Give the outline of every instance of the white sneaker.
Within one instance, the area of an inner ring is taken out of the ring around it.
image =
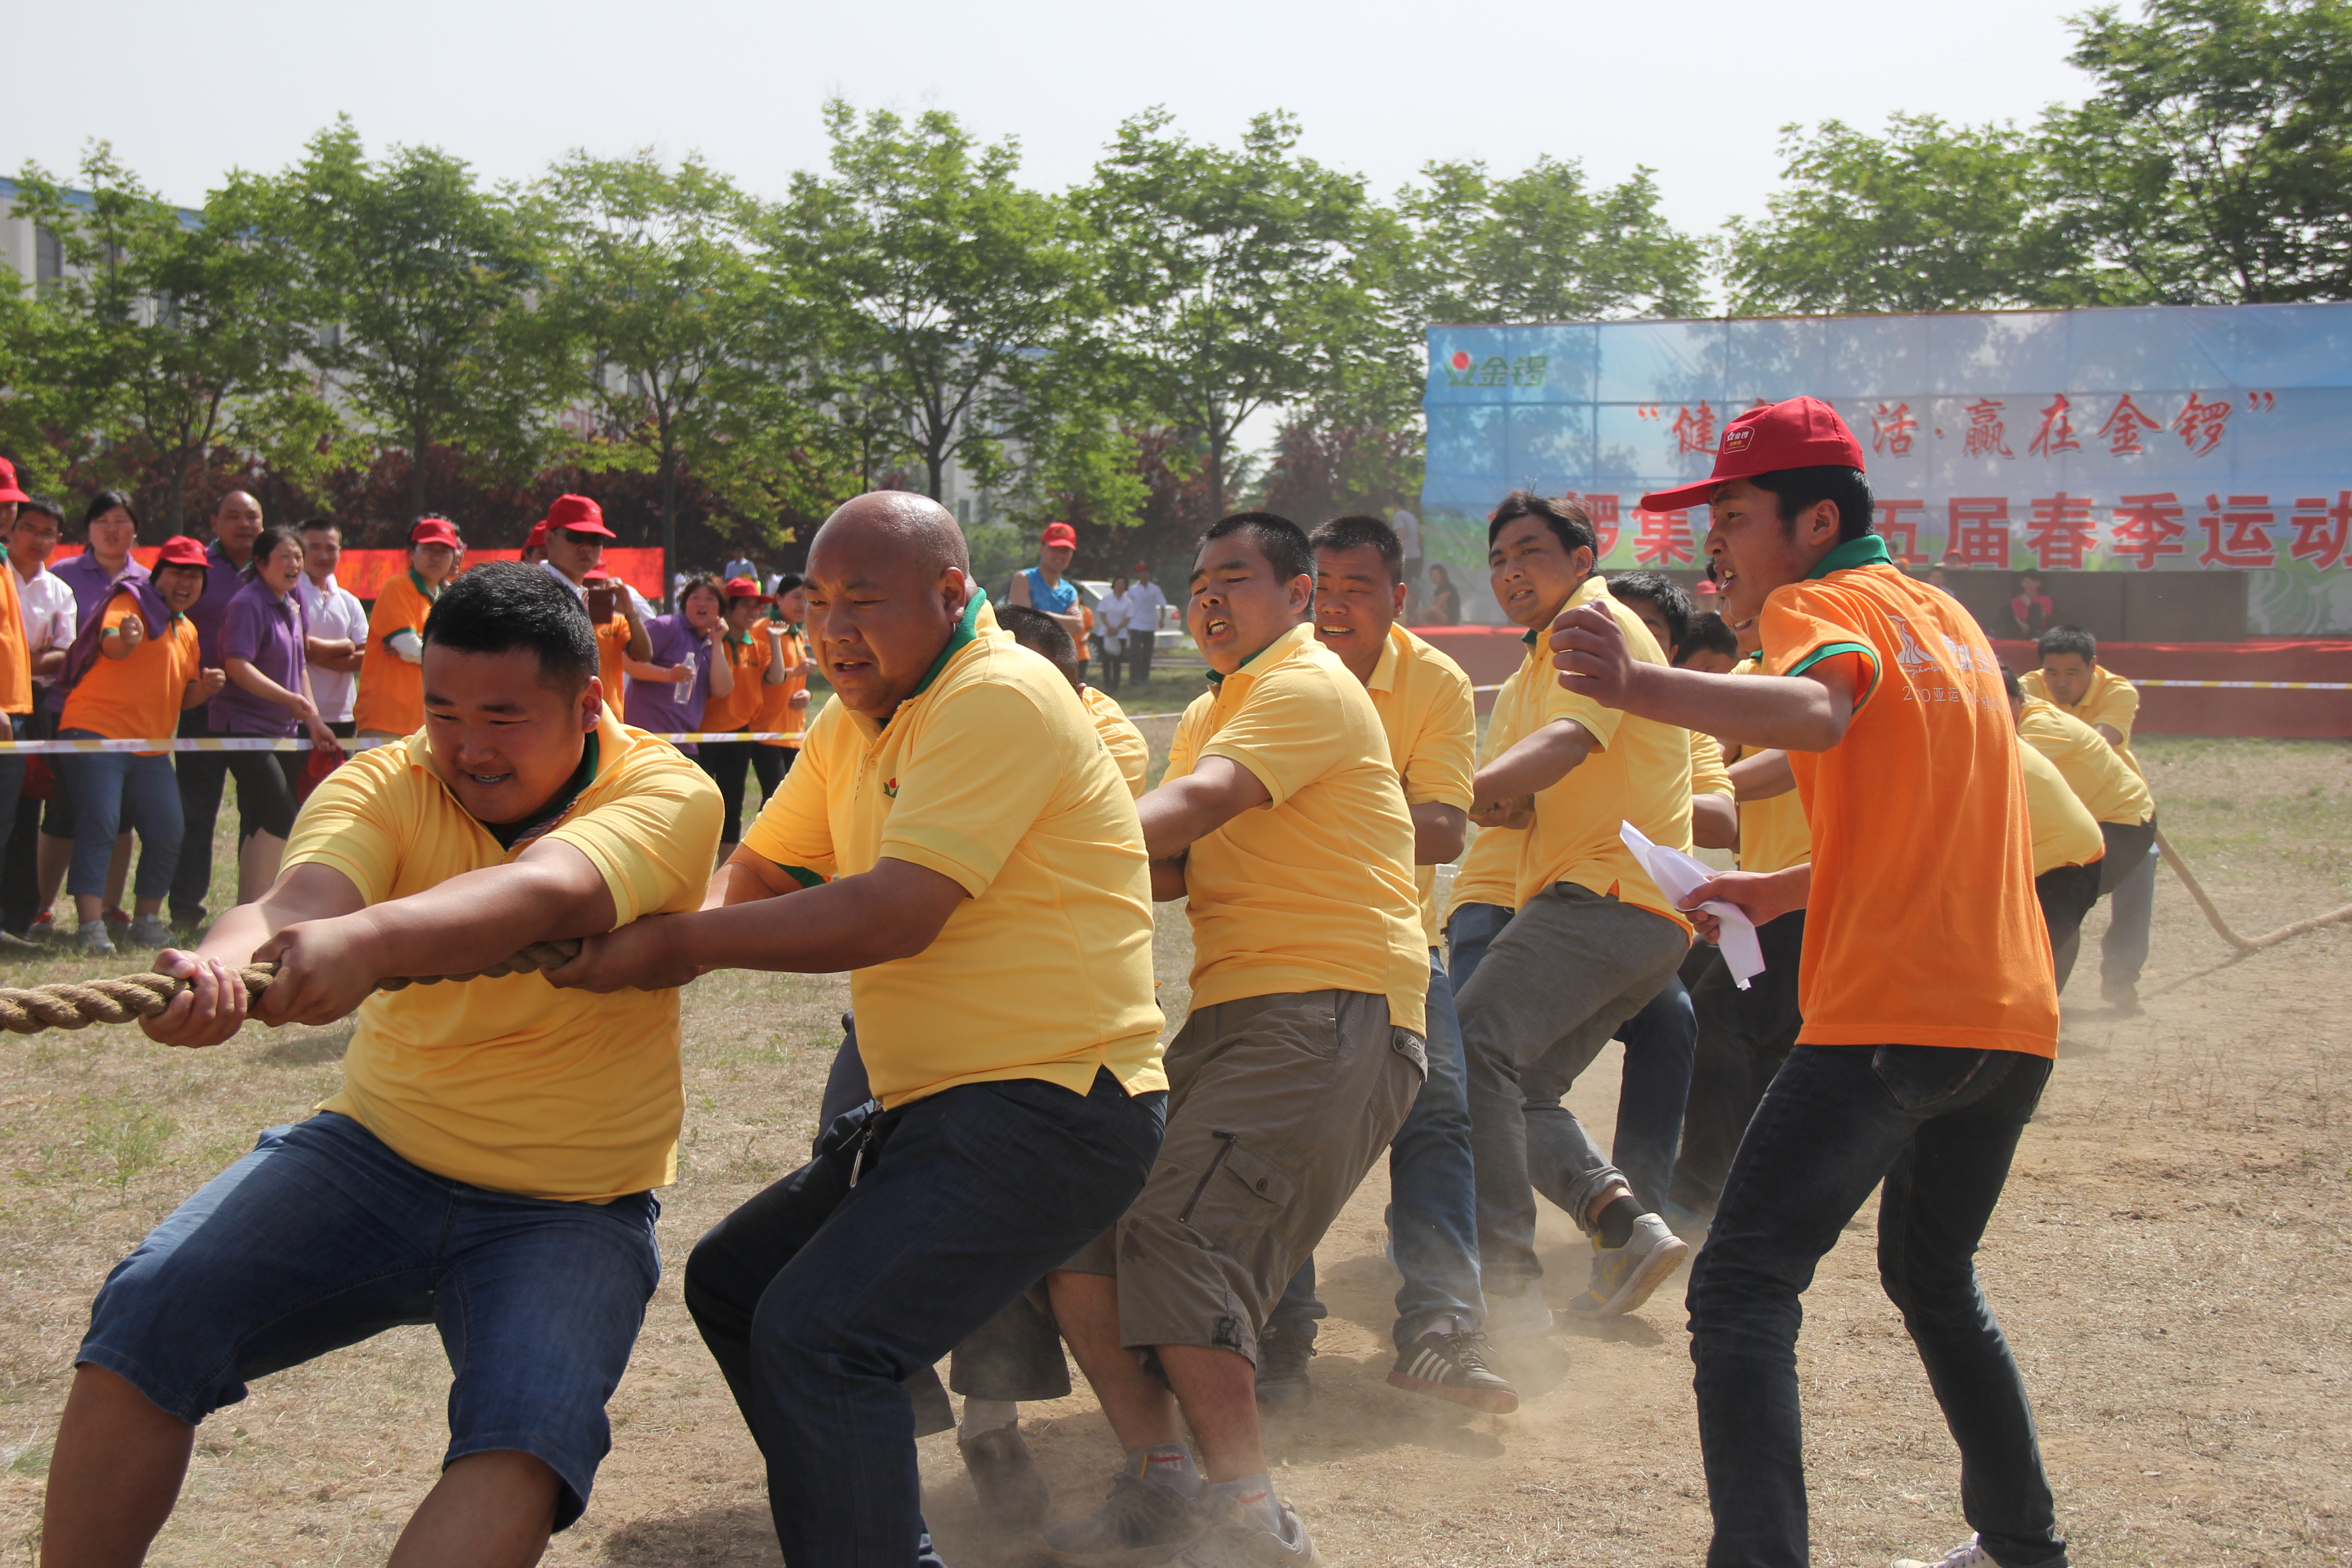
[[[1982,1548],[1977,1536],[1972,1534],[1965,1543],[1954,1548],[1941,1558],[1931,1561],[1908,1558],[1895,1560],[1891,1568],[1999,1568],[1993,1558]]]
[[[1631,1237],[1622,1247],[1604,1247],[1597,1235],[1591,1238],[1595,1255],[1589,1289],[1567,1305],[1571,1315],[1591,1318],[1622,1315],[1636,1309],[1675,1270],[1689,1251],[1689,1247],[1654,1213],[1644,1213],[1636,1218]]]
[[[1545,1297],[1539,1279],[1531,1281],[1517,1295],[1501,1295],[1490,1289],[1486,1293],[1485,1333],[1491,1341],[1530,1338],[1548,1333],[1554,1325],[1554,1317]]]

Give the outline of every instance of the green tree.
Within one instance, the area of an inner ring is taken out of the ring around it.
[[[2078,41],[2070,61],[2099,78],[2099,91],[2077,110],[2053,110],[2045,124],[2045,152],[2056,207],[2068,230],[2151,298],[2168,302],[2271,302],[2352,299],[2352,5],[2344,0],[2148,0],[2138,20],[2104,5],[2073,20]]]
[[[1808,132],[1795,125],[1782,127],[1785,189],[1769,197],[1764,221],[1731,220],[1726,257],[1732,310],[1738,314],[1958,310],[2011,306],[2103,302],[2086,294],[2078,260],[2042,221],[2040,149],[2033,136],[2008,126],[1950,126],[1931,115],[1896,113],[1882,139],[1831,120]]]
[[[885,110],[858,117],[849,104],[834,100],[824,111],[832,143],[830,177],[802,174],[771,224],[774,268],[789,291],[800,291],[825,313],[831,378],[824,391],[843,401],[841,426],[862,449],[861,467],[898,449],[921,465],[927,493],[939,498],[950,461],[988,483],[1001,468],[1002,400],[1016,395],[1033,361],[1060,335],[1083,282],[1085,260],[1061,203],[1019,186],[1017,142],[980,146],[950,113],[929,110],[909,121]],[[903,438],[890,439],[874,416],[885,412]]]
[[[1641,166],[1613,189],[1592,189],[1580,163],[1544,156],[1517,176],[1496,180],[1478,161],[1425,164],[1422,183],[1401,191],[1395,206],[1402,224],[1388,289],[1404,311],[1416,352],[1426,325],[1551,321],[1636,316],[1692,316],[1703,310],[1702,246],[1664,219],[1652,170]]]
[[[346,117],[311,138],[305,159],[277,184],[269,215],[270,228],[301,252],[332,323],[312,353],[336,372],[362,416],[411,455],[411,510],[425,510],[428,451],[436,442],[465,446],[477,461],[497,462],[511,472],[530,471],[544,437],[544,416],[561,392],[566,356],[548,334],[549,321],[528,310],[530,290],[544,284],[545,215],[508,191],[484,191],[465,162],[429,147],[395,147],[381,161],[372,161]]]
[[[1222,514],[1235,481],[1234,443],[1243,423],[1262,407],[1311,397],[1339,377],[1351,356],[1393,343],[1357,265],[1357,249],[1370,220],[1360,180],[1295,154],[1298,123],[1286,113],[1259,114],[1235,151],[1197,143],[1170,132],[1171,115],[1155,109],[1127,121],[1076,201],[1099,234],[1108,308],[1097,329],[1160,416],[1201,444],[1211,514]]]
[[[334,423],[301,356],[311,342],[305,311],[311,303],[293,258],[255,237],[260,191],[241,174],[210,195],[201,212],[185,216],[144,188],[100,142],[90,146],[79,169],[88,200],[71,201],[61,184],[30,163],[20,174],[15,211],[58,238],[62,275],[40,289],[22,323],[43,366],[51,419],[90,422],[163,478],[163,521],[176,532],[186,519],[188,478],[222,442],[294,458],[331,431]]]

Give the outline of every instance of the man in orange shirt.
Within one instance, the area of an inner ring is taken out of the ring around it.
[[[1802,397],[1750,410],[1727,426],[1710,479],[1643,499],[1653,512],[1710,506],[1708,550],[1733,624],[1759,614],[1767,675],[1713,674],[1639,661],[1617,622],[1580,605],[1559,616],[1550,637],[1563,684],[1604,706],[1789,753],[1812,840],[1810,863],[1776,873],[1726,872],[1688,900],[1726,900],[1759,924],[1799,906],[1809,910],[1800,974],[1803,1029],[1746,1131],[1689,1290],[1697,1412],[1716,1533],[1707,1561],[1719,1568],[1796,1568],[1809,1560],[1795,1351],[1802,1292],[1844,1226],[1881,1184],[1880,1274],[1918,1349],[1963,1460],[1962,1509],[1978,1535],[1942,1560],[1945,1567],[2053,1568],[2066,1562],[2024,1384],[1976,1278],[1972,1258],[2055,1058],[2058,1002],[2035,892],[2024,788],[2000,668],[1980,629],[1954,600],[1902,574],[1872,529],[1874,509],[1858,443],[1829,405]]]
[[[458,567],[461,545],[454,522],[430,514],[416,521],[410,534],[407,571],[383,584],[371,613],[363,658],[354,700],[353,723],[358,736],[404,737],[424,727],[425,710],[422,665],[424,624],[447,580]]]

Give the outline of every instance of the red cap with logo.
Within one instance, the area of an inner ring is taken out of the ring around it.
[[[590,498],[574,494],[564,494],[552,503],[541,526],[549,531],[571,531],[614,539],[617,538],[605,524],[599,505]]]
[[[426,517],[419,520],[412,529],[409,542],[412,546],[440,544],[461,549],[461,542],[455,526],[448,519],[438,517]]]
[[[765,603],[770,601],[771,596],[762,593],[757,582],[750,577],[737,577],[727,580],[723,586],[723,597],[730,601],[740,598],[748,598]]]
[[[16,469],[13,464],[5,459],[0,459],[0,504],[26,501],[32,499],[18,487]]]
[[[1077,538],[1074,528],[1066,522],[1056,521],[1048,524],[1044,531],[1041,542],[1045,546],[1065,546],[1076,549],[1077,542]]]
[[[158,568],[169,566],[208,568],[209,563],[205,545],[189,536],[176,535],[165,541],[160,549],[154,565]]]
[[[1785,469],[1816,467],[1864,468],[1861,448],[1850,428],[1829,405],[1807,395],[1748,410],[1726,426],[1712,473],[1706,479],[1643,497],[1640,507],[1647,511],[1675,511],[1708,502],[1716,487],[1727,481]]]

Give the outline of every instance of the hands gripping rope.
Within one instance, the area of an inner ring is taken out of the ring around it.
[[[0,1030],[26,1035],[55,1029],[75,1030],[94,1024],[129,1023],[161,1015],[187,986],[186,981],[150,973],[119,978],[51,984],[27,988],[0,987]],[[558,968],[578,954],[582,943],[569,940],[532,943],[496,965],[461,974],[387,978],[378,983],[378,990],[395,991],[412,985],[499,977]],[[270,985],[278,967],[272,962],[246,964],[239,973],[249,999],[257,998]]]

